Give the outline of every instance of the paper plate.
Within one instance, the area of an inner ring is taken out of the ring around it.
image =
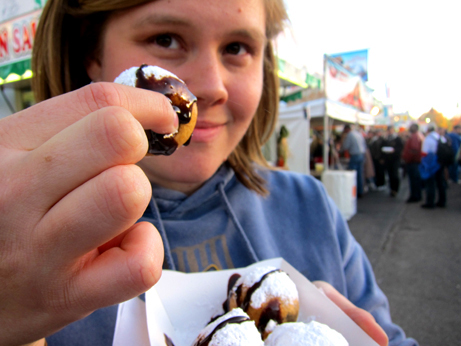
[[[300,309],[298,321],[307,322],[314,320],[326,324],[339,332],[344,336],[351,346],[379,346],[371,338],[307,279],[282,258],[278,258],[259,262],[247,267],[213,272],[185,274],[178,272],[165,270],[159,282],[150,290],[146,294],[146,302],[136,298],[120,305],[113,345],[118,346],[126,345],[141,346],[165,346],[165,335],[171,339],[175,346],[191,346],[196,337],[212,317],[223,312],[222,304],[226,300],[228,279],[234,273],[244,274],[260,266],[271,266],[284,270],[296,284],[299,293]]]

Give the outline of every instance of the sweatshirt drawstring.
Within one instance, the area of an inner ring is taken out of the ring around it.
[[[164,250],[164,264],[167,264],[165,269],[176,270],[176,267],[172,255],[170,246],[163,223],[158,206],[154,198],[151,198],[149,205],[151,211],[154,217],[158,220],[159,228],[158,230],[161,236],[163,242]]]
[[[242,237],[246,246],[250,253],[253,258],[254,262],[258,262],[259,260],[248,238],[243,229],[234,212],[230,203],[224,190],[224,183],[220,183],[218,188],[227,210],[237,230],[238,230]]]

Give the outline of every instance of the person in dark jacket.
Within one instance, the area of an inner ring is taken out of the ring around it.
[[[421,156],[422,144],[424,137],[419,131],[419,125],[415,123],[410,126],[409,131],[410,135],[405,144],[403,151],[402,158],[406,165],[407,172],[409,180],[410,190],[410,195],[406,202],[408,203],[412,203],[421,201],[422,197],[422,182],[418,167],[421,161]]]
[[[393,126],[388,126],[387,130],[387,134],[384,140],[382,148],[382,153],[383,153],[385,169],[389,180],[390,196],[395,197],[399,190],[400,183],[399,170],[401,162],[401,156],[403,148],[403,142],[401,138],[396,134]]]
[[[375,171],[375,185],[378,190],[385,189],[385,176],[384,155],[382,151],[382,148],[384,140],[381,129],[375,129],[374,132],[373,137],[369,140],[368,145],[371,155]]]

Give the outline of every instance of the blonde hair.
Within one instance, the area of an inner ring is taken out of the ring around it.
[[[32,59],[32,68],[35,73],[32,84],[37,102],[77,89],[92,82],[86,73],[86,61],[91,57],[98,57],[102,33],[107,19],[113,11],[121,10],[153,1],[151,0],[48,0],[43,10],[36,34]],[[264,56],[264,76],[262,96],[256,113],[245,135],[229,157],[228,162],[234,170],[237,177],[246,187],[263,195],[267,194],[264,179],[256,172],[256,165],[270,168],[262,153],[261,149],[270,137],[276,125],[278,109],[278,93],[279,85],[276,71],[277,67],[271,40],[283,30],[284,24],[288,17],[282,0],[263,0],[266,13],[266,36],[268,40]]]

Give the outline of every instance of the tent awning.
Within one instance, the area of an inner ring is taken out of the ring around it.
[[[354,108],[344,104],[322,98],[293,105],[292,106],[284,104],[280,105],[280,116],[294,116],[296,113],[299,116],[306,113],[311,120],[320,120],[327,114],[328,117],[346,123],[358,123],[361,125],[375,125],[375,118],[370,114],[360,112],[355,109]]]
[[[375,123],[374,118],[371,114],[361,112],[354,108],[345,104],[338,102],[327,100],[326,103],[326,114],[330,117],[334,119],[349,123],[358,123],[361,125],[372,125]]]
[[[13,1],[16,7],[14,16],[6,14],[2,17],[0,24],[0,85],[26,79],[32,77],[31,64],[31,56],[35,34],[42,8],[40,1],[31,1]]]
[[[307,88],[309,86],[306,82],[306,71],[302,69],[295,66],[289,62],[279,57],[277,59],[278,68],[277,69],[277,73],[280,80],[280,84],[282,87],[287,86],[298,86],[303,88]]]
[[[278,70],[277,73],[278,76],[280,81],[280,86],[284,87],[289,86],[298,86],[303,88],[307,88],[308,86],[304,81],[300,79],[281,70]]]
[[[30,59],[28,58],[23,60],[14,62],[10,64],[6,64],[0,67],[0,85],[32,77],[31,64]]]

